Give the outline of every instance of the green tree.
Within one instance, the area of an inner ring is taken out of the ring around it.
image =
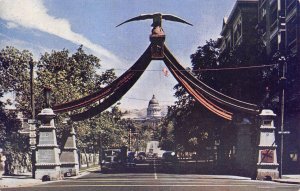
[[[175,142],[174,131],[174,126],[172,122],[173,121],[168,120],[167,118],[163,118],[162,121],[159,126],[160,132],[160,146],[162,150],[169,150],[171,151],[176,150]]]
[[[256,68],[223,70],[223,68],[235,68],[270,64],[269,59],[266,54],[264,46],[258,35],[257,39],[245,42],[239,45],[235,49],[225,51],[220,54],[219,50],[216,45],[216,41],[211,40],[207,41],[205,45],[198,47],[195,53],[191,55],[192,68],[192,72],[197,78],[218,91],[238,99],[260,105],[265,95],[265,87],[273,83],[271,79],[274,75],[274,67],[268,68]],[[232,126],[231,122],[226,121],[214,115],[197,102],[186,92],[182,86],[178,84],[173,88],[176,90],[175,95],[179,100],[171,107],[168,113],[168,120],[174,125],[174,139],[176,144],[185,151],[196,151],[199,153],[205,153],[206,147],[210,147],[214,145],[214,139],[221,139],[222,127]],[[234,145],[235,137],[234,127],[232,132],[227,133],[233,137],[226,139],[232,141],[227,145]],[[230,110],[239,116],[241,114],[233,110]],[[202,70],[204,69],[215,69],[213,70]]]
[[[6,47],[0,51],[0,99],[5,94],[9,93],[13,93],[15,95],[16,103],[21,100],[30,96],[22,90],[29,89],[29,66],[28,64],[32,58],[32,54],[26,50],[20,51],[12,47]],[[29,150],[28,137],[17,132],[20,130],[20,121],[17,120],[16,113],[13,111],[4,110],[6,105],[11,105],[13,100],[8,100],[5,104],[0,100],[0,147],[2,147],[6,154],[7,159],[6,163],[7,167],[6,173],[12,173],[13,168],[12,166],[13,162],[17,162],[26,166],[27,156],[26,154]],[[29,103],[27,103],[27,107],[29,108]]]
[[[33,62],[35,71],[34,86],[35,92],[36,113],[40,112],[43,107],[43,87],[49,87],[52,89],[52,105],[66,102],[80,98],[85,96],[100,89],[113,81],[116,77],[113,69],[107,70],[101,70],[100,59],[92,55],[86,54],[81,45],[75,53],[71,54],[68,50],[56,51],[49,53],[44,53],[39,60]],[[29,78],[29,62],[32,62],[32,55],[28,50],[20,51],[12,47],[6,47],[0,51],[0,96],[2,93],[13,92],[15,95],[15,106],[18,111],[22,111],[25,117],[31,118]],[[97,126],[105,127],[106,132],[103,136],[105,141],[109,145],[121,144],[121,138],[119,128],[116,122],[120,120],[120,114],[117,109],[113,108],[111,112],[106,112],[91,119],[73,124],[78,131],[78,136],[79,145],[84,147],[83,143],[96,149],[97,145],[93,139],[89,139],[93,136],[97,136],[98,131],[91,128]],[[8,117],[3,108],[4,103],[0,102],[2,105],[1,109],[3,120],[1,120],[1,131],[2,143],[6,145],[13,145],[2,138],[8,135],[14,138],[13,134],[4,134],[5,129],[9,129],[17,134],[19,126],[15,126],[11,127],[11,123],[5,122],[5,120],[10,121],[10,119],[15,120],[13,117]],[[72,113],[58,114],[57,127],[59,137],[66,131],[66,126],[62,124],[62,119]],[[22,137],[25,139],[15,139],[24,145],[28,145],[28,137]],[[115,137],[119,137],[118,141]],[[60,137],[58,140],[60,144]]]

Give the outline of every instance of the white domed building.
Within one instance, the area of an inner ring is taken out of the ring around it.
[[[154,97],[156,96],[154,94],[152,98],[149,102],[147,110],[147,115],[146,119],[152,119],[157,120],[162,118],[161,112],[161,108],[160,108],[158,100]]]

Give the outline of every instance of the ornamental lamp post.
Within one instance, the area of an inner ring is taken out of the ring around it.
[[[280,83],[282,91],[281,94],[281,127],[279,132],[277,133],[281,135],[281,139],[280,158],[280,176],[282,179],[283,168],[283,164],[284,142],[284,135],[286,135],[290,133],[289,131],[284,131],[284,127],[285,111],[285,96],[286,78],[286,60],[284,56],[281,56],[279,59],[279,63],[282,69],[282,74],[280,78]]]
[[[36,137],[37,139],[36,132],[36,128],[37,122],[35,119],[35,110],[34,91],[34,70],[33,72],[34,66],[34,62],[32,58],[31,58],[29,62],[30,74],[30,96],[31,114],[31,118],[28,122],[30,130],[29,135],[30,138],[29,139],[30,148],[32,152],[31,158],[32,166],[32,177],[35,178],[35,174],[36,168],[35,166],[36,162],[36,142],[37,144]]]
[[[51,88],[49,87],[44,87],[44,92],[45,104],[45,108],[50,108],[51,106],[51,101],[50,103],[51,97],[50,99],[51,93]]]

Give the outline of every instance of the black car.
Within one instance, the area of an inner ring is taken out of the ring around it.
[[[116,170],[120,168],[122,163],[121,150],[119,149],[106,149],[108,150],[104,150],[102,154],[103,154],[101,164],[101,171],[104,173],[108,173],[108,172]]]
[[[171,151],[167,151],[163,153],[162,158],[162,162],[165,163],[173,163],[178,162],[178,159],[175,152]]]
[[[146,159],[146,153],[144,152],[140,152],[138,153],[136,159],[137,157],[138,162],[144,162]]]

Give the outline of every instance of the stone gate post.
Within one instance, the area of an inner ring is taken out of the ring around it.
[[[279,174],[278,167],[279,165],[277,161],[277,155],[276,150],[277,146],[275,142],[275,134],[274,119],[276,115],[277,114],[274,114],[272,110],[264,109],[260,114],[261,119],[260,134],[260,139],[258,148],[258,152],[257,175],[257,179],[261,180],[266,179],[271,179],[269,178],[275,179],[279,178]]]
[[[237,128],[237,138],[236,159],[236,165],[237,175],[248,176],[252,176],[255,169],[256,157],[254,157],[255,148],[252,148],[252,143],[251,145],[252,140],[251,129],[253,126],[249,119],[247,118],[243,118],[241,122],[236,124]]]
[[[70,132],[68,132],[68,134],[65,140],[65,142],[61,152],[60,158],[61,166],[61,171],[63,174],[68,173],[70,173],[70,175],[74,176],[78,175],[79,171],[79,166],[77,149],[76,144],[76,134],[73,125],[68,122],[70,128]]]
[[[43,179],[44,175],[49,176],[50,180],[55,180],[60,179],[61,175],[60,169],[59,150],[57,143],[56,134],[56,129],[54,121],[54,119],[56,116],[51,108],[45,108],[38,114],[38,118],[41,120],[41,124],[39,128],[38,129],[39,132],[37,149],[36,156],[37,161],[36,166],[35,178],[38,179]]]

